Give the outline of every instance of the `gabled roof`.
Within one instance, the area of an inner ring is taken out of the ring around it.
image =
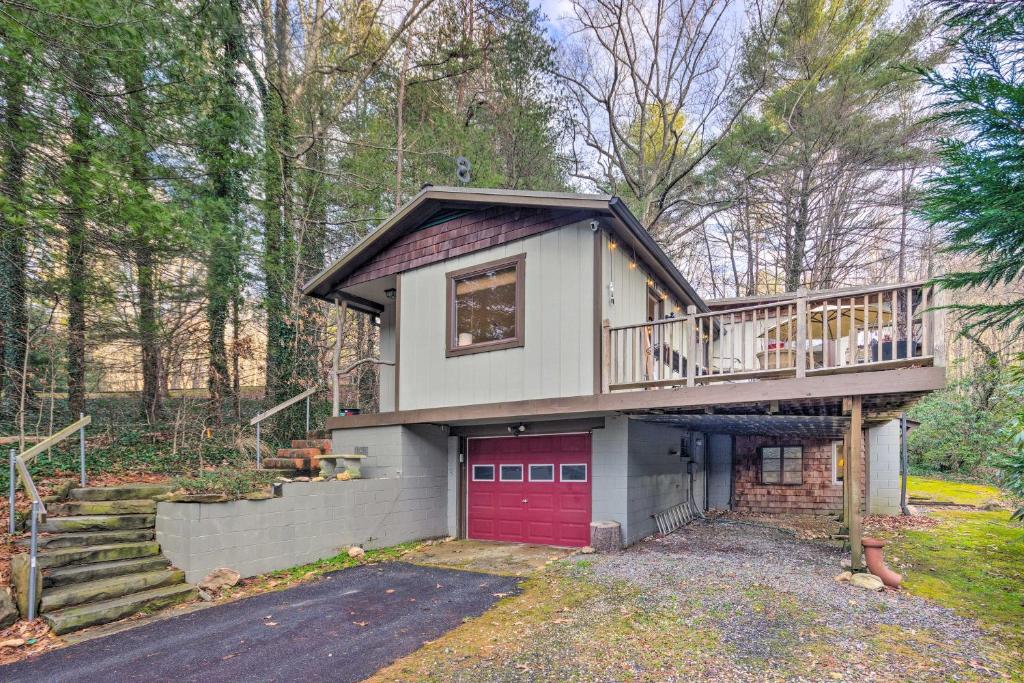
[[[708,311],[707,306],[636,218],[619,198],[608,195],[434,186],[427,185],[409,202],[398,209],[344,255],[308,282],[303,288],[303,294],[329,301],[340,284],[394,242],[419,228],[429,219],[441,211],[499,206],[541,208],[570,211],[592,211],[595,217],[607,219],[602,222],[618,234],[621,240],[635,250],[639,259],[646,263],[680,300],[696,305],[700,311]]]

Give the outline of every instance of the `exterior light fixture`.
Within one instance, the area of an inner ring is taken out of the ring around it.
[[[617,248],[617,244],[614,240],[610,240],[608,246],[609,250],[613,251]]]
[[[392,300],[396,299],[396,288],[389,288],[384,290],[385,299]]]
[[[507,429],[514,436],[518,436],[526,432],[527,428],[524,423],[520,423],[517,425],[509,425]]]

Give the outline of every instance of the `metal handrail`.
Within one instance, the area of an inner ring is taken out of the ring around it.
[[[47,516],[46,506],[38,492],[28,466],[36,456],[77,432],[79,436],[80,445],[80,481],[82,486],[86,486],[85,451],[85,427],[91,424],[91,416],[80,415],[80,419],[74,423],[53,434],[21,454],[16,454],[15,448],[9,451],[9,472],[10,476],[9,495],[9,534],[15,534],[16,472],[20,477],[25,489],[32,501],[30,524],[31,530],[28,599],[28,620],[34,619],[36,615],[38,537],[38,525],[40,521],[46,522]]]
[[[287,408],[304,399],[306,400],[305,415],[306,432],[308,434],[310,426],[310,397],[322,387],[318,385],[308,389],[257,415],[250,420],[250,426],[255,426],[256,444],[256,454],[257,468],[262,470],[261,433],[261,422]]]

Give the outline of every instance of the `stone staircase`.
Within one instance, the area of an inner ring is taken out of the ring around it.
[[[72,488],[64,500],[47,503],[48,519],[41,527],[38,539],[38,575],[39,613],[57,635],[117,620],[142,612],[150,612],[196,598],[197,590],[185,582],[184,572],[171,567],[155,539],[156,497],[167,492],[169,487],[156,485],[128,485],[108,488]],[[27,613],[29,557],[27,550],[29,538],[18,541],[27,551],[12,557],[12,572],[18,600],[23,614]]]

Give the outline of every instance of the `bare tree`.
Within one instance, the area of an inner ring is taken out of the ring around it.
[[[571,125],[574,131],[574,175],[600,189],[623,196],[660,243],[678,257],[679,240],[697,227],[707,217],[696,197],[706,195],[698,190],[703,180],[699,174],[707,159],[745,108],[729,101],[739,76],[737,53],[723,37],[736,29],[730,25],[730,0],[571,0],[576,29],[558,71],[572,105]],[[757,18],[754,30],[767,30]]]

